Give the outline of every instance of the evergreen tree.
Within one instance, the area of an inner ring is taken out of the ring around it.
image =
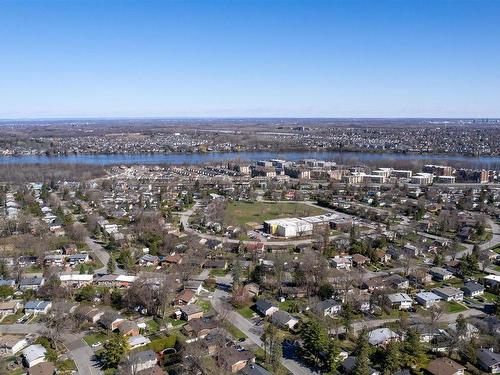
[[[333,373],[337,367],[338,367],[340,358],[339,359],[340,349],[335,340],[331,340],[328,344],[326,360],[326,365],[328,372]]]
[[[419,332],[415,329],[410,328],[407,332],[405,342],[403,346],[403,361],[406,367],[420,367],[422,363],[425,358]]]
[[[353,370],[353,375],[369,375],[370,373],[369,356],[370,358],[370,348],[368,340],[368,334],[364,329],[360,334],[357,341],[356,346],[354,353],[356,356],[356,362],[355,366]]]
[[[116,263],[113,257],[110,257],[107,264],[107,270],[108,274],[113,274],[116,270]]]
[[[280,366],[282,357],[283,356],[282,349],[282,343],[281,339],[276,339],[271,349],[270,356],[270,363],[273,370],[273,373],[277,373],[278,370]]]
[[[102,360],[105,368],[116,368],[129,349],[128,339],[124,336],[119,334],[114,334],[104,345],[102,355]]]
[[[309,358],[317,364],[321,363],[320,353],[325,352],[328,347],[329,340],[326,331],[322,327],[319,322],[312,320],[306,323],[305,323],[301,331],[300,335],[303,342],[303,347]]]
[[[382,366],[384,375],[388,375],[400,369],[400,365],[401,355],[399,345],[399,343],[395,342],[390,342],[387,346],[384,355],[384,360]]]

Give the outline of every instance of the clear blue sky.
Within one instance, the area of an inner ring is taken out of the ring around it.
[[[84,0],[50,1],[0,0],[0,118],[128,116],[135,117],[179,116],[238,117],[279,116],[348,117],[500,117],[500,1],[425,0],[421,1],[316,1],[230,0],[170,1]]]

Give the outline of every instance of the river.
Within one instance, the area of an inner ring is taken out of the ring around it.
[[[176,154],[85,154],[61,156],[0,156],[0,164],[80,164],[103,165],[158,164],[199,164],[218,161],[227,161],[236,159],[253,161],[267,159],[279,159],[290,160],[311,159],[330,160],[339,163],[374,163],[381,167],[407,164],[410,167],[425,163],[444,164],[456,167],[479,168],[500,170],[500,156],[492,156],[470,157],[454,155],[432,155],[389,153],[350,152],[314,152],[302,151],[272,152],[264,151],[252,152],[243,152]]]

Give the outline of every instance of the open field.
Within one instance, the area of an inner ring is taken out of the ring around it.
[[[240,201],[238,202],[233,202],[228,204],[224,214],[224,223],[227,225],[236,225],[243,226],[250,222],[262,223],[263,221],[272,219],[290,217],[300,217],[317,215],[325,213],[325,211],[318,207],[313,207],[300,203],[279,203],[257,202],[246,202]]]

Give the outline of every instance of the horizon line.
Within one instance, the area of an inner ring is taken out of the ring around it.
[[[10,117],[0,118],[0,122],[13,121],[67,121],[104,120],[254,120],[310,120],[400,120],[500,120],[500,117],[494,116],[479,116],[471,117],[465,116],[461,117],[449,116],[451,117],[438,116],[434,117],[430,116],[404,117],[406,116],[384,116],[380,117],[360,116],[346,116],[342,117],[330,116],[82,116],[68,117]]]

